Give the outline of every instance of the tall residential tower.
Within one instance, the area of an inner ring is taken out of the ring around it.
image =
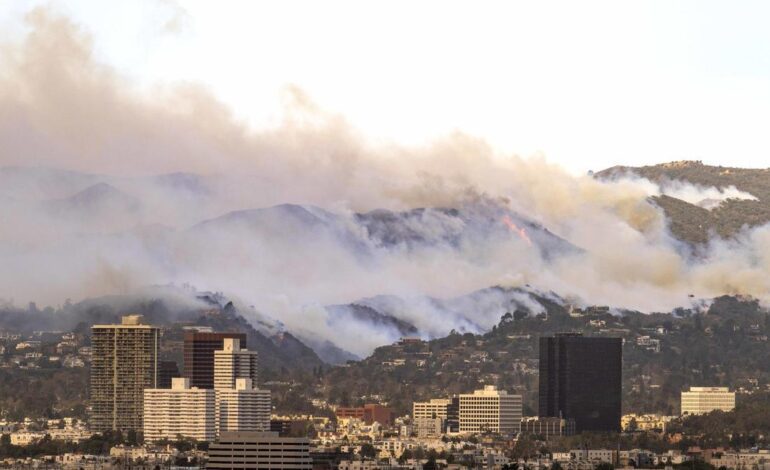
[[[118,325],[96,325],[92,326],[91,405],[90,427],[93,432],[101,432],[112,430],[126,431],[130,430],[141,431],[143,427],[143,398],[144,388],[157,388],[158,350],[159,331],[157,327],[143,324],[141,315],[131,315],[122,317],[122,323]]]

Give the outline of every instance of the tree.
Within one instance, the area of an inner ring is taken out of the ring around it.
[[[376,449],[373,445],[369,443],[366,443],[361,446],[359,453],[363,458],[369,458],[373,459],[377,454],[377,450]]]
[[[636,432],[638,429],[638,425],[637,421],[635,417],[632,417],[629,422],[627,429],[630,432]]]

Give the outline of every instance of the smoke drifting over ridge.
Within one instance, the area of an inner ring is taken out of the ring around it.
[[[486,142],[458,133],[422,148],[370,144],[341,117],[320,111],[298,88],[288,87],[285,120],[274,128],[255,131],[242,124],[206,90],[190,83],[161,86],[149,93],[137,91],[128,80],[93,58],[90,37],[68,21],[39,8],[28,15],[32,31],[21,44],[3,44],[0,82],[0,176],[0,298],[56,304],[65,299],[131,291],[146,285],[189,282],[200,288],[225,291],[297,332],[337,339],[325,306],[388,294],[408,299],[453,297],[495,285],[532,287],[585,301],[643,310],[668,309],[688,303],[688,293],[704,298],[732,292],[770,298],[770,227],[756,228],[731,241],[713,240],[696,259],[669,235],[663,213],[647,197],[669,191],[645,180],[627,178],[605,182],[586,176],[575,177],[542,159],[499,155]],[[457,326],[429,302],[419,300],[393,313],[435,335]],[[340,345],[361,354],[389,338],[374,329],[368,341],[352,335]],[[390,237],[373,236],[378,218],[363,219],[356,214],[388,209]],[[537,249],[550,238],[541,226],[578,248],[571,250]],[[712,188],[694,188],[713,200],[714,192],[735,195]],[[414,208],[454,208],[460,213],[431,209],[406,216]],[[497,319],[491,316],[476,322],[482,329]]]

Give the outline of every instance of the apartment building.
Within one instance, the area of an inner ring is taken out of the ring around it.
[[[144,389],[144,437],[146,441],[153,442],[164,439],[175,440],[179,435],[201,441],[212,441],[215,436],[215,390],[190,387],[190,378],[172,378],[171,389]]]
[[[269,431],[270,427],[271,403],[270,391],[254,388],[251,379],[236,379],[235,387],[228,389],[215,389],[215,398],[216,430],[217,435],[227,431]]]
[[[214,389],[231,389],[235,387],[236,379],[241,378],[248,378],[255,386],[257,382],[258,359],[256,351],[251,351],[241,348],[239,338],[223,338],[223,346],[221,350],[214,351]]]
[[[143,406],[144,390],[148,388],[157,388],[159,328],[150,325],[142,324],[142,315],[129,315],[123,317],[120,325],[93,325],[92,330],[92,357],[90,383],[91,410],[90,423],[91,430],[95,432],[139,430],[143,428]]]

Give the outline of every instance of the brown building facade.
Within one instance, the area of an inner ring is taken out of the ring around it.
[[[389,426],[393,424],[394,414],[391,408],[377,404],[367,404],[362,407],[338,407],[335,412],[337,419],[348,419],[353,418],[358,419],[369,425],[377,422],[385,426]]]
[[[185,333],[184,340],[184,377],[190,378],[190,386],[205,389],[214,389],[214,351],[223,350],[224,338],[234,338],[239,340],[241,347],[246,348],[246,334],[233,332],[221,333],[215,333],[190,331]]]

